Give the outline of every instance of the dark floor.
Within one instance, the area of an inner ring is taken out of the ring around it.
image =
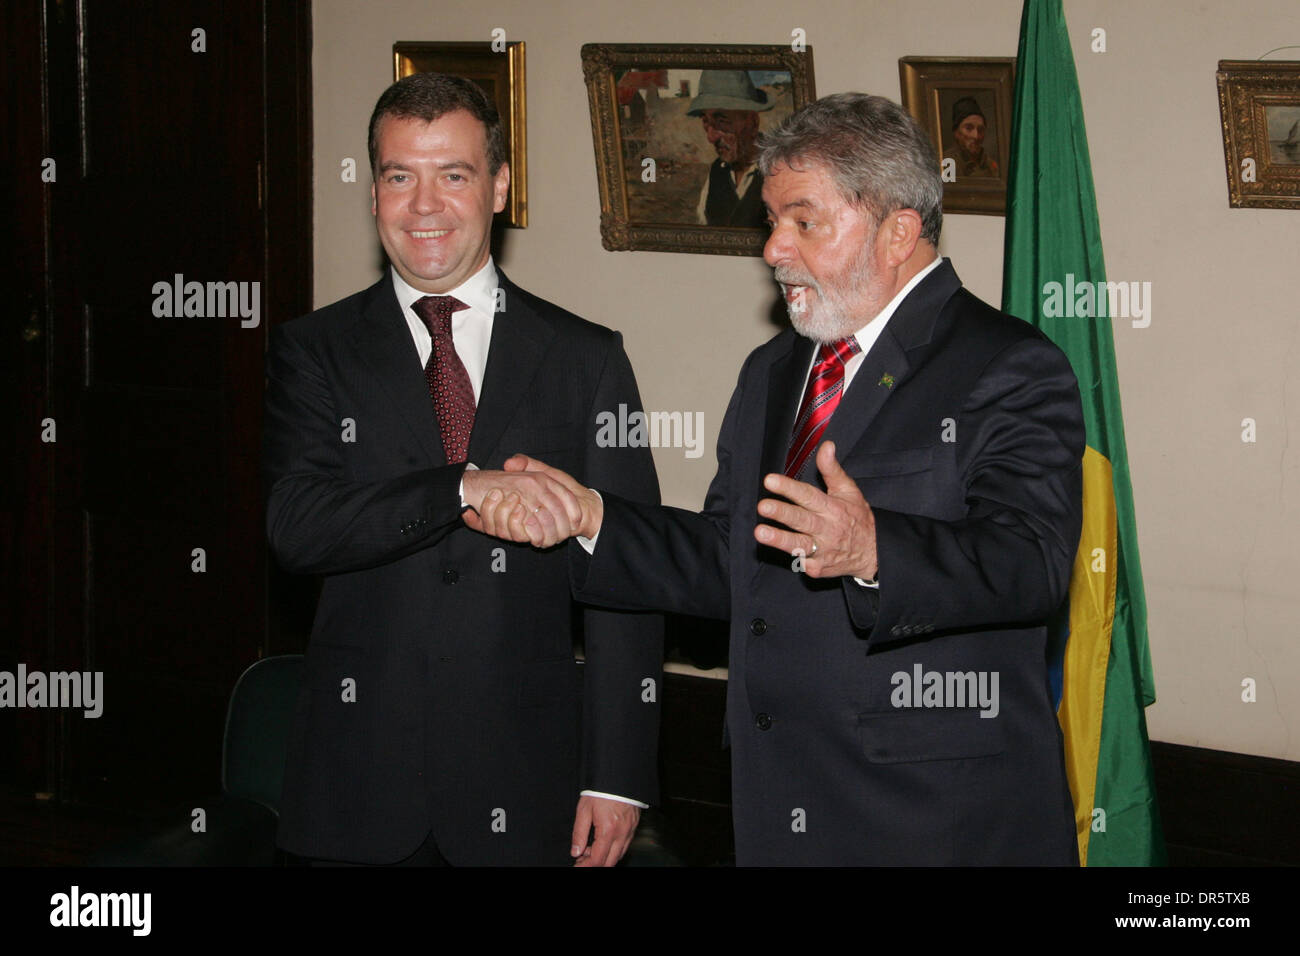
[[[0,866],[26,865],[47,866],[82,865],[93,853],[138,831],[141,821],[132,816],[112,811],[63,806],[0,786]]]
[[[121,844],[166,824],[115,811],[57,804],[0,786],[0,866],[82,866],[103,849]],[[641,846],[639,865],[680,865],[711,866],[732,864],[729,808],[712,806],[693,807],[674,802],[668,820],[662,811],[651,811],[644,817],[639,842],[656,846],[654,853]],[[667,849],[670,855],[666,858],[660,849]]]
[[[1227,753],[1153,742],[1152,753],[1170,866],[1287,866],[1300,864],[1300,825],[1294,812],[1300,795],[1300,764],[1254,756]],[[52,866],[85,865],[95,853],[161,824],[124,812],[57,804],[11,786],[0,786],[0,866]],[[714,768],[694,766],[688,760],[678,767],[670,761],[664,768],[666,805],[652,820],[654,839],[684,864],[698,866],[731,864],[730,808],[713,797],[713,791],[725,788]],[[708,791],[706,800],[691,794]]]

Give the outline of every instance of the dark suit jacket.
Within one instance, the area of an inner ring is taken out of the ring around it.
[[[819,581],[792,571],[792,557],[758,546],[753,537],[763,474],[781,471],[814,345],[788,330],[755,351],[746,362],[719,435],[719,467],[701,514],[641,506],[607,494],[604,523],[593,558],[575,554],[575,594],[610,606],[664,609],[731,620],[728,719],[738,864],[1072,864],[1078,856],[1059,730],[1048,693],[1045,621],[1063,602],[1080,533],[1083,426],[1077,384],[1064,354],[1029,325],[995,311],[964,290],[952,268],[944,262],[905,298],[860,368],[824,435],[874,510],[878,539],[879,591],[865,589],[851,578]],[[986,717],[955,693],[967,687],[964,676],[930,702],[900,693],[919,665],[922,674],[961,675],[998,675],[997,715]],[[802,478],[822,486],[811,457]]]
[[[426,380],[387,273],[374,287],[271,331],[264,450],[270,544],[281,565],[291,572],[325,575],[286,764],[279,844],[297,855],[373,863],[393,862],[412,853],[432,830],[442,855],[455,864],[565,863],[579,790],[591,789],[650,802],[656,799],[657,688],[662,660],[662,621],[657,617],[589,609],[577,616],[570,594],[565,545],[543,552],[482,536],[463,527],[458,489],[464,465],[447,465]],[[642,502],[658,502],[658,489],[649,448],[597,448],[595,416],[622,403],[641,408],[634,376],[617,333],[579,318],[518,288],[501,275],[505,309],[495,316],[485,376],[468,454],[479,468],[498,468],[514,452],[529,453]],[[574,662],[573,639],[577,624],[585,631],[585,676]]]

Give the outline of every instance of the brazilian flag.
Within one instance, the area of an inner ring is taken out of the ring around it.
[[[1055,627],[1059,670],[1053,682],[1060,693],[1059,710],[1082,862],[1086,865],[1163,865],[1165,858],[1143,709],[1156,700],[1147,639],[1147,615],[1140,565],[1099,224],[1080,95],[1061,0],[1026,0],[1021,22],[1008,180],[1002,309],[1039,327],[1067,354],[1079,381],[1088,441],[1083,463],[1083,531],[1070,582],[1068,615]]]

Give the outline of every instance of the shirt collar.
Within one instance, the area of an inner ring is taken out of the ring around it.
[[[934,260],[915,275],[891,300],[880,312],[854,334],[864,355],[870,350],[883,331],[886,324],[909,293],[944,260],[937,255]]]
[[[498,276],[493,260],[490,255],[484,266],[458,286],[444,294],[453,296],[473,309],[490,315],[494,314]],[[395,268],[390,268],[394,290],[399,303],[404,312],[410,310],[414,303],[429,294],[411,286],[400,276]]]
[[[753,178],[758,172],[758,166],[756,160],[747,166],[746,170],[742,175],[741,182],[745,182]],[[726,161],[720,160],[721,168],[729,173],[733,172],[734,166]]]

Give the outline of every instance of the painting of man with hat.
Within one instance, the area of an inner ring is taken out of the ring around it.
[[[705,135],[717,155],[701,188],[696,210],[697,222],[702,225],[754,227],[763,224],[765,213],[761,197],[762,177],[756,165],[759,113],[771,110],[775,103],[769,95],[755,86],[748,72],[743,70],[706,70],[701,72],[698,94],[690,104],[686,115],[700,117]]]
[[[662,251],[693,250],[735,255],[759,255],[767,232],[761,195],[764,179],[756,164],[758,139],[813,96],[810,53],[791,54],[786,47],[695,48],[690,45],[651,48],[587,45],[584,54],[593,106],[593,132],[602,184],[602,241],[616,248],[651,248]],[[624,62],[605,67],[615,57]]]

